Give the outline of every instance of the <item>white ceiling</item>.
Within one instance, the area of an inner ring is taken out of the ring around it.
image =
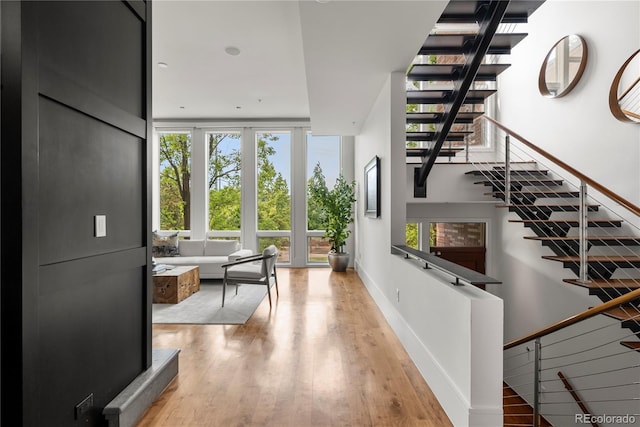
[[[405,71],[448,1],[382,1],[311,0],[295,1],[206,1],[160,0],[153,3],[153,63],[165,62],[168,68],[153,67],[153,119],[185,120],[190,119],[219,120],[310,119],[314,134],[356,135],[391,71]],[[224,52],[229,45],[240,49],[239,56],[230,56]]]

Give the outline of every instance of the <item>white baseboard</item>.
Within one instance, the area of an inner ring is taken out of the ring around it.
[[[429,350],[414,332],[393,304],[384,295],[371,276],[369,276],[360,263],[356,261],[355,269],[369,292],[425,380],[438,400],[454,426],[491,427],[502,424],[502,408],[472,408],[467,400],[462,394],[447,373],[432,355]]]

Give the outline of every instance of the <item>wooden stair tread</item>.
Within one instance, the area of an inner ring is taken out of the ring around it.
[[[640,342],[638,341],[623,341],[620,343],[624,346],[636,351],[640,351]]]
[[[464,50],[467,44],[475,39],[475,34],[430,34],[418,53],[420,55],[428,55],[432,54],[441,55],[452,55],[464,53]],[[499,33],[494,35],[487,53],[496,55],[509,54],[512,48],[514,47],[528,35],[525,33]]]
[[[407,123],[412,124],[436,124],[442,122],[444,118],[443,114],[439,112],[422,112],[418,113],[407,113],[406,118]],[[483,112],[460,112],[456,115],[455,122],[457,124],[469,124],[473,123],[474,119],[483,115]]]
[[[423,141],[433,141],[437,134],[436,132],[406,132],[406,141],[418,142]],[[468,131],[456,131],[452,132],[449,132],[445,140],[452,141],[464,141],[465,137],[473,133],[474,132]]]
[[[640,322],[640,311],[636,308],[628,306],[623,307],[615,307],[611,309],[605,311],[603,314],[621,321],[627,321]]]
[[[563,212],[568,212],[579,211],[580,207],[579,205],[572,205],[556,204],[552,205],[534,204],[499,204],[495,207],[502,208],[508,208],[514,210],[533,210]],[[590,211],[596,211],[599,209],[599,205],[587,205],[587,209]]]
[[[477,6],[476,2],[470,1],[454,1],[448,3],[443,12],[438,20],[439,23],[477,23]],[[501,21],[503,23],[526,23],[529,17],[544,1],[522,0],[514,2],[510,2]]]
[[[513,170],[510,171],[510,175],[529,176],[540,176],[549,174],[547,170],[540,170],[536,169],[532,170],[520,169]],[[466,175],[485,176],[490,176],[488,175],[497,176],[504,176],[504,170],[494,169],[490,170],[473,170],[465,172]]]
[[[628,241],[638,243],[640,244],[640,237],[630,236],[587,236],[587,241],[611,241],[615,242],[620,241]],[[549,241],[557,241],[561,242],[568,241],[579,241],[579,236],[567,236],[563,237],[559,236],[524,236],[523,238],[528,240]]]
[[[618,262],[640,262],[640,255],[630,255],[626,256],[622,255],[587,255],[587,261],[595,263]],[[542,258],[544,259],[563,262],[580,262],[580,257],[573,255],[543,255]]]
[[[444,104],[452,101],[456,93],[454,89],[449,90],[439,89],[435,89],[431,90],[413,90],[407,91],[407,104]],[[464,104],[484,104],[486,98],[487,98],[497,92],[493,89],[476,89],[468,91],[464,99]]]
[[[627,289],[631,290],[635,289],[640,288],[640,279],[593,279],[588,282],[584,282],[577,279],[563,279],[563,282],[579,286],[590,289]]]
[[[533,425],[533,409],[529,403],[527,402],[520,396],[509,386],[503,382],[503,426],[514,426]],[[543,427],[553,427],[544,417],[540,417],[540,426]]]
[[[407,74],[407,80],[412,81],[455,81],[463,72],[464,64],[459,63],[453,64],[413,64],[410,68]],[[510,67],[510,64],[481,64],[475,78],[476,81],[495,81],[498,75]]]
[[[532,190],[528,191],[510,191],[511,196],[532,196],[565,198],[572,197],[570,198],[575,198],[579,197],[579,192],[575,191],[541,190]],[[485,195],[494,195],[498,196],[506,194],[504,191],[496,191],[489,193],[485,193]]]
[[[509,219],[508,222],[517,223],[549,224],[569,224],[575,226],[579,226],[579,222],[576,218],[575,220],[569,219]],[[605,226],[609,225],[618,226],[622,224],[622,220],[596,219],[588,219],[588,225],[601,226]]]
[[[532,186],[539,185],[562,185],[563,180],[555,179],[511,179],[509,184],[514,185]],[[504,182],[493,180],[486,179],[488,180],[477,181],[473,184],[496,185],[504,185]]]

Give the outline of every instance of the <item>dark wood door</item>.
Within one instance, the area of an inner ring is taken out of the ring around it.
[[[440,257],[483,274],[485,274],[485,264],[486,248],[482,247],[431,247],[430,252]]]
[[[134,1],[32,1],[0,2],[2,62],[1,228],[2,424],[9,426],[104,426],[102,408],[151,364],[150,236],[150,147],[150,2]],[[106,216],[106,237],[95,233],[95,216]],[[89,410],[76,414],[75,407],[89,397],[92,401]]]

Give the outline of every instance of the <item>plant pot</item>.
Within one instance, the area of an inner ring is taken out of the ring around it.
[[[339,272],[343,272],[347,269],[349,262],[349,253],[328,253],[328,261],[333,271]]]

